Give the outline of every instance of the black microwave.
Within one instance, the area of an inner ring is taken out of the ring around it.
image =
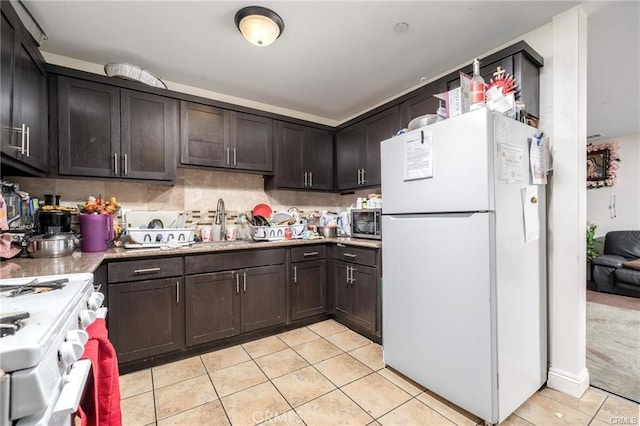
[[[351,209],[351,237],[356,238],[381,239],[381,209]]]

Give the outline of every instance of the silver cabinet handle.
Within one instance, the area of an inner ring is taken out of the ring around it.
[[[236,293],[239,294],[239,274],[236,274]]]
[[[309,172],[309,187],[313,187],[313,176],[312,172]]]
[[[347,271],[346,284],[349,285],[350,283],[350,271],[351,267],[349,266],[347,266],[347,270],[346,273]]]
[[[362,183],[363,185],[366,184],[366,169],[363,168],[362,171]]]
[[[137,269],[132,272],[135,274],[146,274],[151,273],[158,272],[162,269],[160,267],[157,267],[153,268]]]
[[[243,291],[246,292],[247,280],[247,276],[246,272],[243,272]]]
[[[29,157],[30,155],[30,127],[26,127],[26,156]]]
[[[343,248],[347,246],[346,245],[339,243],[337,243],[336,246],[339,247]]]
[[[351,267],[351,284],[353,285],[355,282],[354,275],[355,267]]]
[[[114,153],[114,161],[113,159],[114,173],[116,175],[118,175],[118,153]]]
[[[123,171],[125,176],[128,175],[128,154],[126,153],[124,154],[123,163]]]
[[[176,281],[176,304],[178,304],[180,299],[179,298],[180,282],[178,281]]]
[[[297,284],[297,265],[294,265],[293,268],[293,283],[296,284]]]
[[[304,187],[307,187],[308,177],[308,173],[306,172],[304,172]]]
[[[358,169],[357,172],[357,185],[360,185],[361,183],[361,179],[360,175],[361,173],[361,169]]]
[[[235,147],[233,150],[233,160],[234,160],[233,162],[234,166],[237,165],[237,150]]]
[[[303,255],[303,257],[314,256],[318,255],[319,253],[316,251],[312,251],[314,252],[305,252]]]
[[[230,148],[226,148],[227,153],[227,157],[226,161],[227,165],[230,165]]]
[[[23,123],[21,129],[21,146],[20,150],[21,154],[25,155],[25,151],[26,131],[26,124]]]
[[[343,253],[343,256],[349,258],[356,258],[357,256],[358,255],[347,253]]]

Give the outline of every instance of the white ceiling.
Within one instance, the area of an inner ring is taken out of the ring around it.
[[[302,113],[321,123],[338,124],[418,85],[422,76],[428,80],[549,22],[553,16],[580,3],[557,1],[507,1],[495,2],[473,1],[247,1],[76,1],[24,0],[26,6],[48,35],[41,47],[43,51],[99,64],[115,61],[129,62],[144,67],[166,80]],[[583,6],[589,15],[588,100],[588,134],[602,133],[608,136],[640,134],[640,92],[638,75],[640,51],[640,0],[629,2],[588,2]],[[286,30],[272,46],[258,48],[243,40],[234,24],[234,14],[241,8],[256,3],[271,8],[283,18]],[[393,26],[406,21],[410,29],[405,33],[394,33]]]

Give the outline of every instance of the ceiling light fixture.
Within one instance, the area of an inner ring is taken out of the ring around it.
[[[249,42],[257,46],[266,46],[274,42],[282,33],[284,29],[284,22],[278,14],[269,9],[258,6],[249,6],[239,10],[235,16],[235,23],[238,29]]]

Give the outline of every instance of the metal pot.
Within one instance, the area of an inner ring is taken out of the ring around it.
[[[38,235],[28,238],[27,251],[30,257],[35,258],[53,258],[71,255],[76,247],[75,239],[76,239],[75,235],[68,233],[50,235],[50,234]]]
[[[337,226],[318,226],[317,229],[319,234],[327,238],[333,238],[337,237]]]

